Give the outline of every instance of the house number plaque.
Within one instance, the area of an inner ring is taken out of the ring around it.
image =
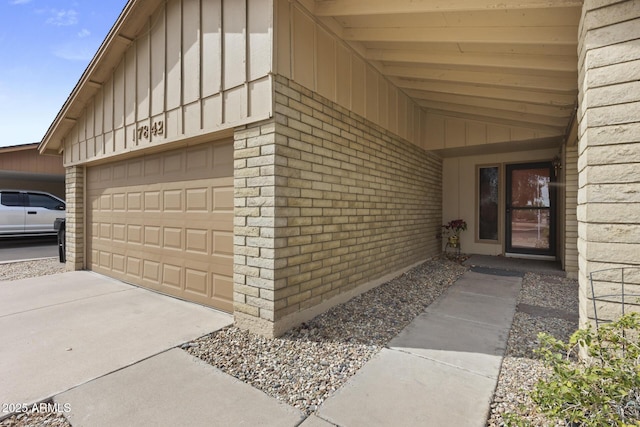
[[[160,120],[152,123],[151,128],[147,125],[140,126],[133,130],[133,140],[136,141],[145,139],[149,139],[150,136],[154,136],[163,135],[164,131],[164,120]]]

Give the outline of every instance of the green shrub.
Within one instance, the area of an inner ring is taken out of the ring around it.
[[[598,330],[588,329],[580,329],[572,335],[567,344],[544,333],[539,334],[540,347],[537,351],[547,367],[551,368],[550,377],[539,381],[530,396],[538,409],[550,419],[563,421],[572,426],[640,426],[640,314],[632,313],[621,317],[618,321],[601,326]]]

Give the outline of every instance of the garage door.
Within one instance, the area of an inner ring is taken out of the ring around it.
[[[87,168],[87,195],[88,265],[94,271],[167,294],[230,312],[233,312],[233,142],[198,145]]]

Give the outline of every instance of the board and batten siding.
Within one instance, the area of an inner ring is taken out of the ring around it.
[[[515,126],[496,124],[433,113],[429,113],[422,128],[422,138],[425,142],[426,149],[433,150],[479,146],[490,144],[555,138],[559,140],[565,136],[562,132],[554,132],[549,130],[531,129]]]
[[[287,0],[275,0],[277,30],[275,35],[276,57],[275,61],[276,73],[296,82],[302,86],[343,107],[422,148],[421,129],[424,113],[416,103],[391,83],[349,46],[339,39],[321,24],[298,3]]]
[[[149,147],[232,128],[240,124],[267,118],[272,115],[272,53],[273,5],[271,0],[168,0],[149,17],[144,28],[130,44],[126,52],[113,70],[111,77],[102,84],[94,97],[87,102],[86,109],[64,141],[64,166],[79,164]]]

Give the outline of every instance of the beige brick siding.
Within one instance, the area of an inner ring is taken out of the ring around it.
[[[85,269],[84,219],[85,215],[84,197],[85,179],[85,171],[84,166],[74,166],[66,168],[66,224],[66,263],[65,267],[67,271],[73,271]]]
[[[236,323],[268,335],[278,335],[288,328],[317,314],[319,307],[325,308],[375,284],[384,277],[439,253],[439,242],[435,237],[440,228],[442,204],[441,186],[442,164],[441,159],[389,133],[343,108],[279,75],[275,87],[275,121],[239,129],[236,133],[236,262],[235,267]]]
[[[606,268],[640,265],[640,156],[640,51],[637,47],[637,41],[640,36],[640,9],[635,1],[585,0],[579,38],[579,85],[580,91],[578,115],[579,122],[578,197],[577,217],[578,223],[579,277],[581,287],[580,310],[581,322],[586,323],[594,317],[589,280],[589,273]],[[598,309],[601,317],[617,311],[617,307],[603,306]],[[598,286],[596,292],[605,291],[606,286]]]
[[[273,321],[273,294],[275,290],[275,246],[274,231],[276,226],[275,211],[275,120],[270,120],[236,129],[234,136],[234,198],[235,202],[234,221],[234,311],[236,322],[251,330],[270,335],[271,325],[268,323]]]
[[[578,251],[577,247],[578,229],[578,225],[576,213],[577,204],[578,182],[577,159],[578,161],[578,149],[577,145],[565,145],[563,166],[564,174],[564,193],[565,197],[564,206],[564,216],[565,220],[564,229],[564,268],[568,277],[577,278],[578,268]]]

